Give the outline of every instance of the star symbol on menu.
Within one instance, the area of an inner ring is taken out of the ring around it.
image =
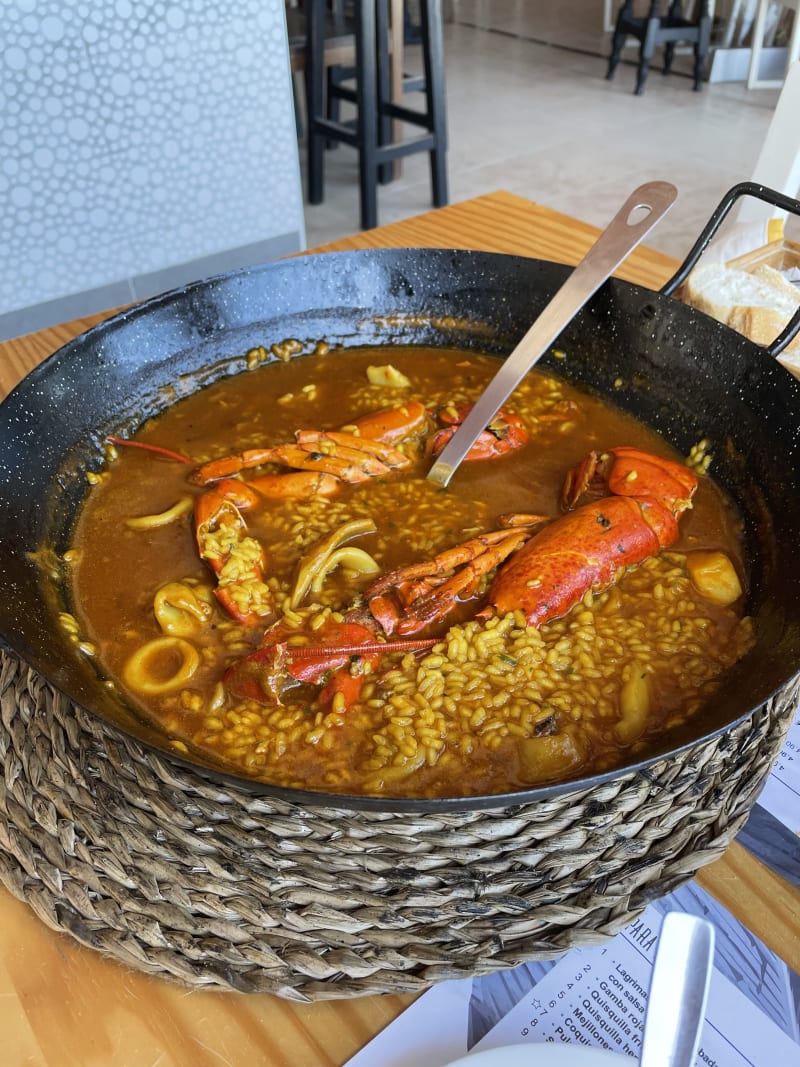
[[[533,1009],[540,1010],[542,1005],[540,1000],[536,999],[535,998],[532,1002]]]

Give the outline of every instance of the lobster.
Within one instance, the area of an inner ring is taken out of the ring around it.
[[[413,400],[365,414],[336,430],[298,430],[295,441],[271,447],[255,448],[211,460],[194,468],[187,480],[206,489],[194,502],[196,544],[200,558],[207,563],[216,576],[215,596],[226,613],[243,625],[262,626],[277,613],[274,597],[267,581],[267,561],[261,544],[249,535],[243,512],[263,505],[264,501],[296,499],[335,495],[345,483],[354,484],[408,469],[412,461],[402,449],[405,445],[428,438],[428,453],[437,456],[471,408],[466,404],[443,406],[431,415],[422,403]],[[529,432],[521,417],[501,409],[477,440],[466,457],[467,461],[495,459],[525,445]],[[108,440],[115,445],[145,449],[164,458],[190,464],[188,457],[156,445],[109,436]],[[287,473],[258,474],[244,481],[236,476],[266,464],[293,468]],[[265,640],[264,644],[280,646],[282,642]],[[442,427],[430,437],[432,424]],[[498,555],[490,566],[496,566],[502,557]],[[484,570],[491,564],[487,555]],[[361,550],[347,550],[351,556]]]
[[[488,593],[488,607],[497,614],[521,609],[529,625],[537,627],[568,612],[588,591],[604,589],[614,583],[628,567],[643,561],[678,540],[678,519],[689,508],[698,483],[695,475],[687,466],[634,448],[620,447],[601,453],[593,452],[567,475],[562,492],[562,504],[568,512],[535,535],[496,576]],[[599,486],[607,495],[576,508],[585,494],[596,494]]]
[[[365,674],[376,667],[377,658],[390,651],[423,651],[438,639],[410,637],[434,625],[440,625],[457,605],[479,595],[486,575],[496,569],[477,618],[521,610],[528,625],[537,627],[564,615],[590,591],[600,591],[617,581],[625,569],[654,555],[677,540],[679,517],[690,507],[698,479],[687,466],[634,448],[618,447],[602,453],[592,452],[565,478],[561,499],[566,513],[553,521],[541,516],[506,516],[503,529],[482,534],[427,561],[386,573],[364,590],[362,605],[345,614],[346,633],[345,644],[337,640],[344,635],[330,631],[321,642],[308,635],[294,635],[294,649],[281,634],[268,630],[261,648],[230,667],[224,682],[232,694],[266,700],[281,700],[273,679],[280,673],[294,681],[325,680],[327,697],[333,693],[334,706],[341,711],[358,697]],[[266,688],[258,682],[259,669],[271,680]]]
[[[198,467],[189,477],[194,484],[205,485],[267,463],[273,463],[303,471],[325,473],[347,483],[356,483],[408,468],[412,461],[394,445],[426,436],[430,427],[430,416],[424,405],[416,401],[409,401],[404,404],[371,412],[336,430],[299,430],[295,435],[295,442],[272,447],[252,449],[210,461]],[[479,437],[465,458],[471,461],[497,458],[525,444],[528,438],[528,431],[522,419],[512,413],[501,410]],[[430,455],[438,455],[465,417],[471,406],[465,404],[438,409],[435,417],[445,427],[433,435],[430,442]],[[279,495],[279,481],[274,482],[274,496]],[[275,479],[287,478],[291,475],[274,475]]]
[[[537,515],[501,516],[500,529],[485,532],[430,559],[384,574],[368,585],[354,605],[337,619],[328,619],[313,633],[290,630],[282,621],[268,627],[258,649],[233,664],[225,674],[224,683],[233,694],[275,704],[286,685],[323,685],[322,702],[340,710],[356,701],[365,677],[388,652],[419,652],[434,646],[447,619],[460,605],[475,603],[477,619],[520,611],[528,625],[538,627],[565,614],[590,591],[607,588],[630,566],[641,562],[677,540],[679,518],[690,506],[698,481],[688,466],[633,448],[622,447],[591,453],[565,477],[561,501],[564,513],[556,519]],[[427,441],[427,453],[437,456],[469,411],[469,405],[448,405],[431,414],[419,401],[409,401],[362,416],[335,430],[300,430],[292,443],[249,450],[205,462],[193,470],[188,480],[207,489],[195,499],[195,532],[199,554],[217,576],[216,597],[226,612],[245,626],[265,626],[278,615],[263,547],[249,533],[242,513],[269,500],[333,495],[345,484],[396,474],[412,466],[406,446]],[[466,456],[471,460],[496,459],[524,445],[529,435],[522,419],[502,409]],[[362,574],[378,567],[361,549],[341,549],[333,534],[332,552],[322,576],[341,553],[362,563]],[[114,443],[143,447],[171,459],[191,463],[186,457],[154,445],[111,438]],[[266,464],[293,468],[287,473],[259,473],[245,481],[236,476]],[[345,530],[346,538],[366,531]],[[440,428],[431,435],[434,419]]]
[[[215,459],[198,466],[189,476],[189,482],[208,487],[195,501],[195,530],[199,555],[217,576],[216,597],[228,614],[245,625],[257,626],[274,613],[273,598],[264,580],[266,560],[256,541],[248,536],[243,511],[260,506],[265,500],[292,499],[335,495],[344,483],[355,484],[410,468],[412,460],[395,446],[427,436],[431,421],[426,407],[415,400],[369,413],[334,431],[299,430],[293,443],[249,450]],[[523,420],[511,412],[501,411],[478,439],[466,458],[470,460],[494,459],[522,446],[529,436]],[[437,411],[438,420],[444,427],[430,440],[430,453],[437,456],[468,411],[469,405],[458,405]],[[257,475],[244,482],[233,476],[268,463],[295,468],[287,473]]]

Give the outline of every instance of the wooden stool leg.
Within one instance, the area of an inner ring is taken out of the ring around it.
[[[326,76],[326,109],[327,116],[330,120],[339,123],[341,118],[341,101],[337,91],[347,72],[345,68],[337,65],[327,67]],[[339,142],[330,137],[325,146],[329,151],[339,147]]]
[[[307,112],[307,159],[308,199],[311,204],[318,204],[323,202],[324,176],[324,137],[318,129],[317,120],[324,115],[324,30],[325,8],[324,0],[310,0],[307,6],[306,58],[305,62]]]
[[[442,207],[448,203],[447,152],[447,130],[444,79],[444,54],[441,0],[421,0],[420,4],[427,104],[427,110],[435,143],[430,153],[432,193],[434,207]]]
[[[666,75],[670,72],[672,65],[676,46],[676,42],[670,41],[665,46],[663,74]],[[667,13],[670,18],[684,18],[683,0],[672,0],[667,9]]]
[[[371,229],[377,225],[377,189],[378,167],[377,157],[378,137],[378,90],[376,40],[376,14],[374,0],[362,0],[356,7],[356,64],[358,73],[356,89],[360,198],[360,217],[362,229]]]
[[[694,82],[694,91],[700,91],[705,71],[706,58],[710,49],[712,26],[712,19],[708,12],[708,5],[704,3],[700,21],[700,29],[698,42],[695,47]]]
[[[389,17],[387,0],[375,0],[376,16],[376,37],[377,75],[378,141],[379,145],[390,145],[392,141],[393,127],[392,120],[385,110],[385,105],[392,101],[392,83],[389,50]],[[392,162],[381,164],[378,170],[378,178],[381,184],[386,184],[392,181],[394,176],[394,168]]]
[[[637,72],[635,95],[642,95],[650,64],[655,48],[656,37],[659,24],[657,17],[648,20],[646,33],[640,49],[640,60]]]
[[[337,126],[324,112],[324,44],[326,0],[307,0],[306,72],[309,107],[308,166],[308,200],[319,204],[323,198],[324,149],[326,140],[344,140],[358,150],[360,211],[361,229],[377,227],[378,203],[378,180],[391,180],[394,158],[414,150],[429,151],[433,201],[437,208],[448,203],[446,116],[444,84],[444,54],[441,0],[420,0],[423,39],[425,110],[409,109],[392,100],[388,37],[389,25],[388,0],[362,0],[354,5],[355,51],[355,93],[345,92],[344,99],[354,99],[356,107],[355,135]],[[392,124],[394,118],[422,127],[426,133],[415,140],[396,145],[392,139]],[[337,95],[338,78],[354,73],[343,68],[332,74],[329,99]]]
[[[670,72],[674,57],[677,42],[671,41],[665,45],[663,73],[665,76]],[[683,0],[674,0],[668,7],[668,16],[672,18],[683,18]]]
[[[664,62],[662,72],[665,75],[669,74],[672,64],[676,47],[676,43],[671,41],[665,45],[664,56]]]
[[[632,0],[625,0],[625,2],[621,5],[615,25],[615,29],[612,39],[612,48],[606,76],[606,80],[611,80],[618,65],[627,35],[624,26],[625,19],[630,16]]]

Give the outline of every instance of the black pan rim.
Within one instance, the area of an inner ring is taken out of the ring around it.
[[[403,249],[390,248],[317,253],[228,272],[182,286],[121,311],[70,340],[30,372],[0,404],[0,421],[9,403],[57,373],[90,343],[101,343],[123,329],[131,329],[151,315],[170,308],[212,288],[264,276],[299,263],[312,272],[324,258],[328,270],[348,269],[352,263],[391,263],[399,258],[424,261],[428,269],[440,269],[443,263],[458,271],[503,266],[509,271],[520,265],[541,265],[565,277],[571,269],[561,264],[501,253],[446,249]],[[252,795],[269,796],[311,807],[328,807],[393,812],[421,813],[442,810],[472,810],[525,805],[571,792],[581,791],[630,774],[641,774],[661,759],[678,755],[709,742],[737,725],[758,709],[753,707],[721,726],[676,747],[655,751],[642,759],[617,766],[601,774],[503,794],[434,798],[390,798],[293,790],[227,772],[222,768],[183,757],[124,730],[119,724],[111,722],[66,691],[63,695],[110,727],[165,758]],[[610,284],[657,304],[662,297],[642,287],[615,279]],[[735,334],[732,340],[740,351],[757,348]],[[2,636],[9,648],[24,659],[24,652],[6,635]],[[800,388],[789,372],[779,369],[792,384],[799,399]],[[775,695],[782,686],[776,686],[766,694],[765,700]],[[727,328],[713,322],[713,327],[732,335]],[[688,316],[706,317],[685,307]]]

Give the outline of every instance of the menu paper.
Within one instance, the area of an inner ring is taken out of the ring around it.
[[[663,916],[672,909],[697,915],[712,921],[716,932],[715,958],[705,1019],[695,1067],[763,1067],[800,1063],[800,977],[694,882],[647,907],[642,915],[604,946],[573,949],[558,960],[529,963],[484,977],[445,982],[430,989],[349,1062],[346,1067],[440,1067],[471,1052],[528,1042],[573,1044],[610,1049],[633,1058],[638,1057],[651,975]]]

